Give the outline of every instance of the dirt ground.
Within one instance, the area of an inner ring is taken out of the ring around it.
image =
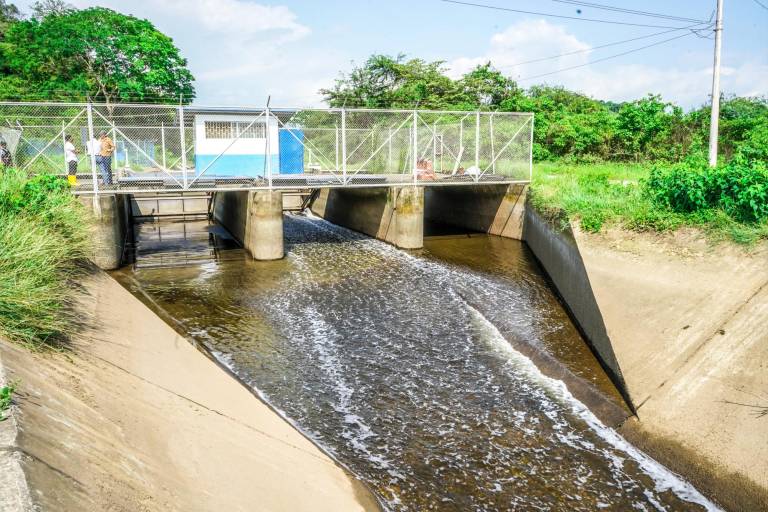
[[[655,436],[656,441],[646,443],[662,461],[683,472],[685,467],[677,458],[700,459],[694,472],[702,478],[698,485],[711,486],[723,494],[719,502],[763,504],[768,511],[768,413],[768,384],[768,243],[750,250],[725,243],[712,245],[694,231],[681,231],[672,235],[641,234],[617,230],[597,235],[582,233],[575,229],[576,240],[630,395],[638,410],[638,423],[626,427],[629,438],[639,431]],[[706,482],[719,476],[732,484]]]
[[[98,271],[84,284],[91,295],[82,303],[83,316],[94,324],[77,339],[72,351],[37,355],[0,340],[0,356],[10,379],[19,379],[18,444],[33,501],[44,510],[69,511],[97,510],[110,511],[338,511],[379,510],[372,494],[272,410],[180,336],[108,276]]]

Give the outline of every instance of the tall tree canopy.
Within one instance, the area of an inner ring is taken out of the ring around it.
[[[7,28],[0,49],[0,99],[15,100],[91,100],[110,103],[121,101],[178,102],[181,97],[187,103],[194,97],[193,78],[173,41],[154,27],[150,22],[100,7],[78,10],[71,9],[65,2],[38,2],[35,19],[12,21]]]

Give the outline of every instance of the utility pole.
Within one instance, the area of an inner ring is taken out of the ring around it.
[[[715,40],[714,59],[712,89],[712,97],[709,146],[709,163],[711,167],[717,166],[719,117],[720,103],[720,69],[722,37],[723,0],[717,0],[717,9],[715,29]]]

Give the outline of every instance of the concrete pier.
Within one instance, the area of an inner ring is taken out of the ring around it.
[[[130,202],[128,196],[112,194],[99,194],[98,196],[88,195],[80,195],[80,201],[93,212],[95,219],[92,229],[93,245],[91,260],[100,268],[104,270],[113,270],[119,268],[122,262],[125,246],[131,226],[130,214]]]
[[[508,185],[444,186],[428,187],[425,193],[425,208],[424,213],[426,220],[519,240],[523,239],[523,224],[528,186],[520,184]]]
[[[310,206],[313,213],[331,222],[382,240],[404,249],[417,249],[423,247],[424,210],[424,186],[394,186],[390,187],[350,189],[322,189]]]
[[[275,260],[284,257],[283,222],[283,208],[282,193],[278,191],[234,191],[230,192],[217,192],[214,201],[214,218],[232,234],[256,260]]]

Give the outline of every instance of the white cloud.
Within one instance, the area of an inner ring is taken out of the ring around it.
[[[708,101],[711,85],[711,66],[693,63],[686,67],[631,64],[623,64],[620,59],[593,66],[587,66],[531,80],[525,78],[564,68],[585,64],[590,61],[591,45],[568,33],[564,27],[542,20],[520,22],[490,37],[488,51],[478,56],[457,58],[447,64],[453,76],[459,76],[477,65],[489,61],[506,74],[520,80],[520,84],[526,87],[537,83],[559,84],[600,99],[619,101],[637,99],[649,93],[661,94],[664,99],[674,101],[686,107],[695,107]],[[768,81],[768,65],[755,62],[749,61],[722,68],[722,91],[742,95],[757,95],[766,93],[765,85]],[[581,52],[559,58],[536,63],[514,66],[516,64],[553,55],[567,54],[572,52]]]
[[[570,34],[561,26],[551,24],[544,20],[526,20],[513,25],[491,37],[489,49],[484,55],[475,57],[461,57],[448,63],[452,76],[457,77],[478,65],[491,61],[495,67],[510,75],[517,75],[519,70],[524,69],[527,74],[537,74],[556,67],[579,64],[587,61],[591,46]],[[557,55],[572,52],[585,52],[541,63],[533,63],[522,68],[516,64],[540,58],[544,56]]]
[[[266,32],[277,35],[281,41],[294,40],[309,34],[309,28],[297,22],[296,16],[290,9],[284,6],[267,6],[241,0],[167,0],[160,3],[155,3],[160,9],[174,14],[180,18],[192,19],[208,31],[224,34],[236,38],[248,38],[254,35],[261,35]]]
[[[250,0],[133,0],[129,3],[119,0],[73,0],[81,8],[99,5],[149,20],[163,32],[172,37],[189,63],[189,67],[196,79],[197,102],[207,104],[264,104],[267,94],[273,94],[273,104],[286,105],[317,105],[320,101],[315,85],[306,79],[310,76],[332,81],[332,76],[322,65],[333,66],[328,69],[338,69],[341,63],[329,55],[318,55],[306,41],[312,37],[312,31],[289,7],[281,5],[268,5]]]

